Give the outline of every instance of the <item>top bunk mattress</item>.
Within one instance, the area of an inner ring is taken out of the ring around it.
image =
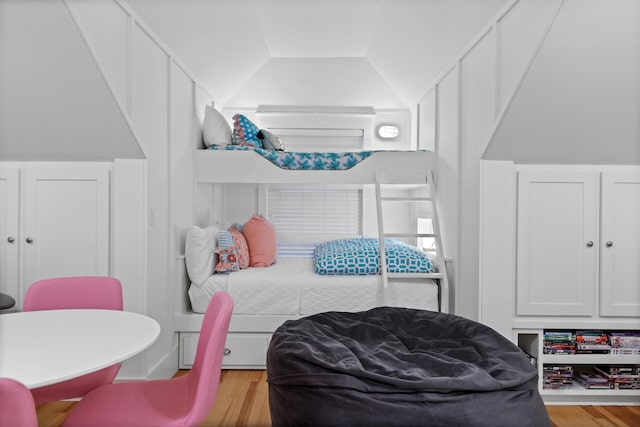
[[[332,153],[323,152],[311,153],[268,150],[254,147],[234,145],[213,145],[207,149],[195,151],[196,181],[204,183],[291,183],[293,178],[297,182],[370,184],[375,182],[377,172],[382,182],[399,183],[423,183],[430,170],[434,170],[436,161],[434,153],[426,150],[410,151],[386,151],[378,150]]]

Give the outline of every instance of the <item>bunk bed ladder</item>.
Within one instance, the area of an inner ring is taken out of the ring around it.
[[[376,204],[380,259],[381,273],[384,288],[387,289],[389,280],[404,278],[419,279],[433,279],[438,287],[438,309],[442,312],[449,312],[449,289],[441,236],[437,212],[434,188],[433,189],[434,177],[433,172],[429,172],[428,176],[425,176],[424,186],[427,190],[427,197],[416,196],[398,197],[382,196],[382,180],[379,172],[376,173],[375,188]],[[435,238],[435,256],[431,256],[432,261],[437,267],[437,273],[389,273],[385,247],[384,238]],[[385,233],[382,207],[384,202],[423,203],[430,203],[433,233]]]

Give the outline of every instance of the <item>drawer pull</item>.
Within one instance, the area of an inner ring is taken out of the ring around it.
[[[224,351],[223,355],[226,356],[230,354],[231,354],[231,350],[229,348],[225,348]]]

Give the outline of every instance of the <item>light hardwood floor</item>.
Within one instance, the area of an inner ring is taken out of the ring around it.
[[[219,388],[214,406],[201,427],[228,427],[232,426],[265,427],[271,426],[268,403],[268,387],[266,381],[266,371],[256,370],[224,370],[222,374]],[[640,427],[640,406],[571,406],[558,405],[546,407],[554,427]],[[65,401],[38,405],[37,412],[40,427],[59,427],[76,403]],[[175,375],[183,375],[187,371],[180,371]]]

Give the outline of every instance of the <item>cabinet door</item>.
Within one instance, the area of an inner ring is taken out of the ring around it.
[[[32,282],[43,278],[82,275],[109,275],[109,169],[107,165],[67,166],[69,167],[45,166],[30,167],[26,170],[24,191],[25,197],[25,221],[22,243],[24,250],[24,279],[23,293]]]
[[[603,172],[602,179],[601,261],[601,272],[600,305],[601,315],[608,316],[640,316],[640,172]]]
[[[598,242],[597,224],[598,218],[598,174],[590,171],[527,171],[519,172],[518,181],[517,284],[517,315],[593,315],[595,310],[595,298],[597,278]]]
[[[19,280],[18,276],[19,268],[19,203],[19,169],[16,167],[0,167],[0,292],[10,294],[14,299],[18,300]]]

